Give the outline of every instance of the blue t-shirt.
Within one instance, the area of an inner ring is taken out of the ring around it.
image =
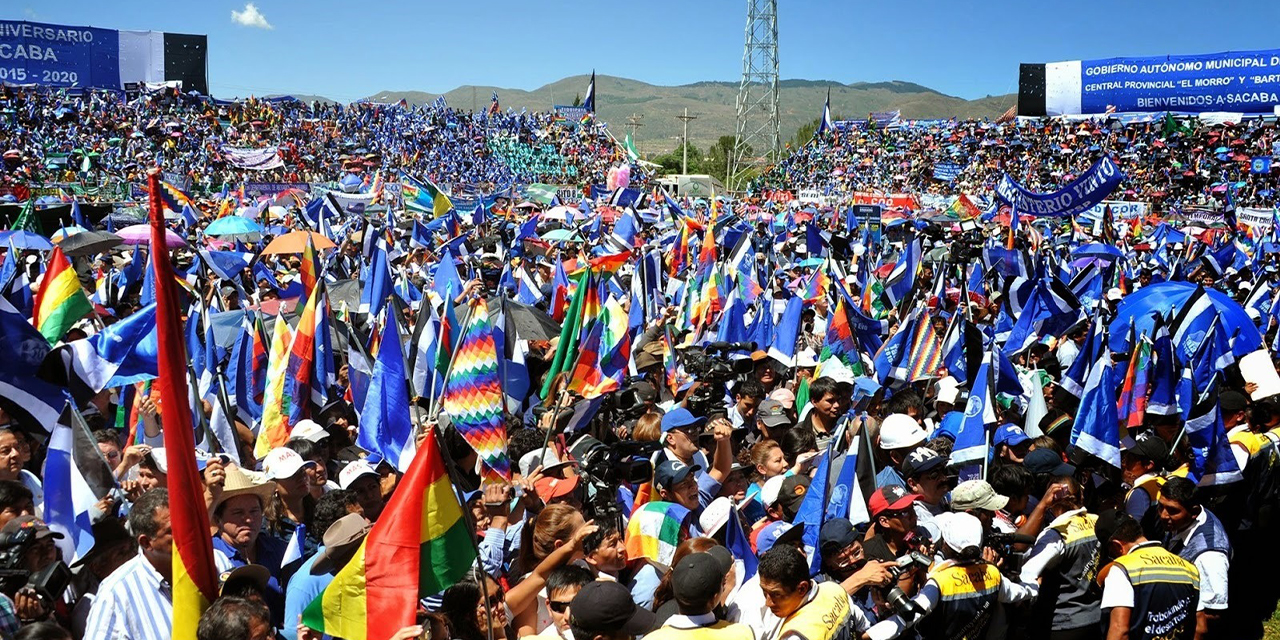
[[[289,581],[285,592],[284,619],[295,624],[283,624],[281,635],[288,640],[296,640],[297,636],[296,622],[308,604],[321,594],[334,578],[333,574],[312,575],[311,571],[319,552],[324,546],[320,546],[315,555],[307,559]]]

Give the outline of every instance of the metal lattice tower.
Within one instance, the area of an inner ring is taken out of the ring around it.
[[[728,189],[742,189],[749,170],[763,166],[776,157],[780,147],[780,128],[778,106],[778,91],[779,75],[778,50],[777,0],[747,0],[747,15],[742,77],[736,104],[737,119],[732,171],[728,177]]]

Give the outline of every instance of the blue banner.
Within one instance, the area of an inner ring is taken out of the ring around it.
[[[933,176],[935,180],[950,182],[955,180],[963,170],[963,166],[957,163],[949,162],[940,162],[935,165]]]
[[[20,21],[0,20],[0,81],[15,83],[30,83],[55,86],[100,87],[121,88],[118,31],[88,27],[77,27]]]
[[[996,195],[1019,213],[1041,217],[1049,216],[1058,217],[1077,215],[1095,206],[1108,197],[1125,177],[1109,156],[1104,156],[1078,178],[1057,192],[1043,194],[1030,191],[1018,184],[1006,172],[996,187]]]
[[[1280,102],[1280,50],[1225,52],[1213,54],[1089,60],[1079,62],[1080,102],[1079,113],[1105,113],[1110,106],[1116,111],[1222,111],[1252,113],[1271,113]]]

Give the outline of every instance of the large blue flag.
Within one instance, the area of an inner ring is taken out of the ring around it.
[[[1192,458],[1189,462],[1188,478],[1202,486],[1226,484],[1242,479],[1242,472],[1228,440],[1218,401],[1219,378],[1215,375],[1203,393],[1198,396],[1185,425],[1186,436],[1192,452]]]
[[[960,425],[956,433],[956,437],[950,458],[952,464],[962,467],[984,464],[987,460],[989,448],[988,430],[998,422],[990,380],[992,376],[991,353],[986,353],[976,373]]]
[[[768,355],[789,367],[795,366],[796,346],[799,338],[803,299],[797,295],[788,300],[787,305],[777,325],[774,329],[773,336],[768,349]]]
[[[380,454],[389,464],[401,469],[401,455],[411,440],[413,427],[409,411],[409,400],[406,384],[407,376],[398,325],[393,314],[388,314],[373,367],[371,379],[360,416],[361,427],[357,441],[358,445],[368,451]]]
[[[1120,438],[1117,404],[1117,386],[1114,374],[1111,352],[1104,341],[1095,361],[1089,368],[1071,438],[1071,444],[1115,467],[1120,468]]]
[[[389,297],[393,295],[394,289],[389,258],[387,254],[388,248],[384,237],[379,236],[374,244],[372,258],[367,267],[359,308],[359,312],[374,316],[380,315]]]

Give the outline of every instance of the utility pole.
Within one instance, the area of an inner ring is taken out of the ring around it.
[[[687,167],[688,153],[688,125],[689,121],[698,119],[697,115],[689,115],[687,107],[683,111],[683,115],[677,115],[676,118],[682,121],[683,127],[682,143],[683,149],[682,170],[682,174],[688,175]]]
[[[631,136],[633,145],[638,145],[637,130],[640,127],[644,126],[643,121],[643,115],[632,112],[634,113],[629,117],[628,117],[626,126],[631,129]]]

